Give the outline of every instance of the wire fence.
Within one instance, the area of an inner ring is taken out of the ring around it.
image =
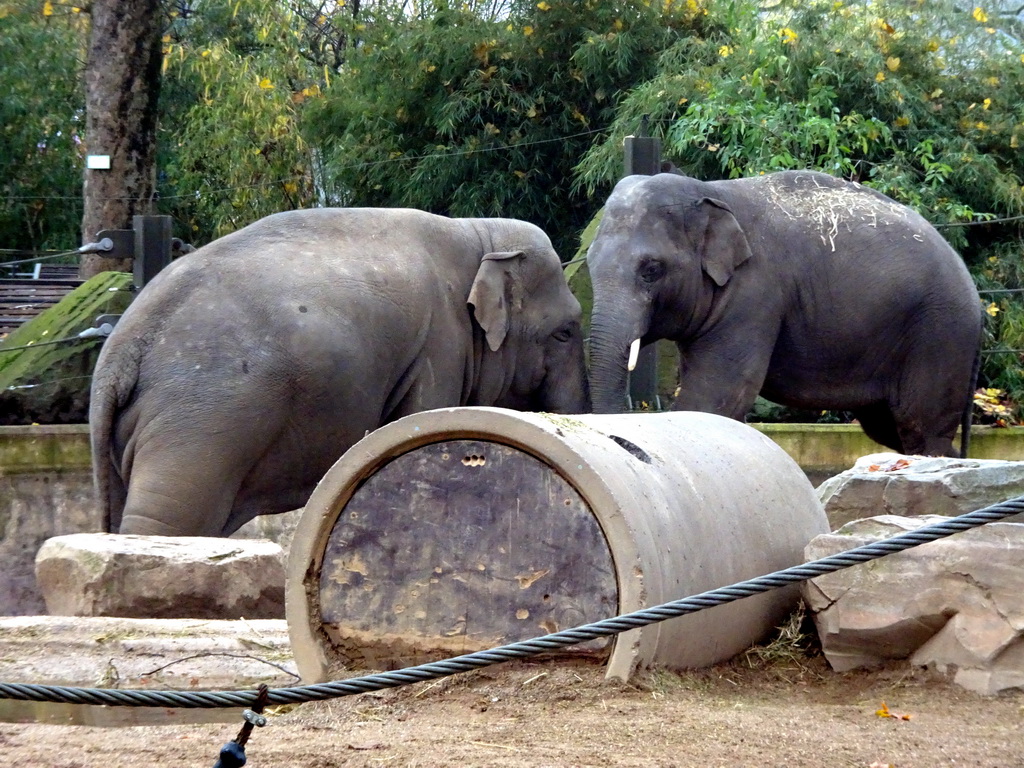
[[[602,637],[607,637],[784,587],[900,552],[1024,512],[1024,495],[1001,503],[900,534],[884,540],[769,574],[646,609],[492,649],[394,671],[326,683],[274,689],[264,692],[268,704],[293,704],[325,700],[392,688],[439,678],[554,651]],[[253,705],[261,694],[256,691],[159,691],[128,689],[106,689],[7,683],[0,683],[0,699],[134,707],[225,708]]]

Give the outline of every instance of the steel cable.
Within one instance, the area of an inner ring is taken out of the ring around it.
[[[897,535],[890,538],[766,575],[657,606],[555,633],[445,660],[394,671],[320,684],[272,689],[266,694],[268,704],[299,703],[336,698],[422,682],[559,649],[685,615],[799,582],[931,542],[944,537],[1024,512],[1024,495],[1001,503]],[[258,691],[152,691],[84,688],[25,684],[0,683],[0,699],[8,699],[116,706],[194,708],[227,708],[252,706],[257,702]]]

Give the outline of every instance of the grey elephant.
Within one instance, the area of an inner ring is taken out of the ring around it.
[[[983,312],[977,290],[960,257],[922,216],[876,191],[818,172],[789,172],[707,183],[676,173],[625,177],[614,188],[587,258],[594,289],[590,358],[592,395],[597,412],[621,411],[631,358],[639,347],[659,339],[675,340],[680,354],[680,389],[672,407],[743,418],[759,393],[771,401],[799,408],[850,410],[871,439],[903,453],[956,456],[953,440],[958,426],[964,426],[960,452],[966,453],[972,395],[977,376]]]
[[[271,215],[171,263],[139,294],[104,345],[93,375],[90,416],[95,483],[112,532],[158,535],[228,535],[255,516],[301,508],[319,479],[342,453],[371,430],[410,413],[441,407],[483,405],[567,413],[586,413],[590,407],[578,302],[569,290],[547,235],[529,223],[505,219],[455,219],[405,209],[311,209]]]

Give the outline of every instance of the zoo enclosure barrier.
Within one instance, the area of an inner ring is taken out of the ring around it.
[[[196,250],[193,246],[171,235],[172,217],[160,215],[135,215],[132,230],[104,230],[98,233],[96,242],[88,243],[75,250],[0,263],[0,333],[15,330],[41,311],[58,302],[61,297],[83,283],[78,274],[78,266],[50,266],[43,272],[43,262],[64,257],[98,253],[121,261],[133,260],[132,292],[139,291],[176,256]],[[54,340],[33,342],[24,346],[3,348],[0,353],[45,344],[56,344],[107,337],[120,315],[103,315],[95,319],[94,327],[74,336]],[[31,270],[8,274],[9,270],[34,265]]]
[[[264,725],[265,719],[258,713],[265,704],[293,704],[337,698],[427,681],[552,651],[685,615],[800,582],[905,550],[1024,512],[1024,495],[1004,502],[897,535],[890,538],[766,575],[660,605],[543,636],[457,657],[384,673],[319,684],[253,691],[163,691],[103,689],[8,683],[0,683],[0,699],[115,706],[188,708],[214,708],[255,707],[243,714],[246,724],[237,738],[222,749],[220,768],[245,765],[244,744],[253,725]]]

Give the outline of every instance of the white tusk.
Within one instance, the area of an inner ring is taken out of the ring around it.
[[[630,347],[627,368],[631,373],[635,368],[637,363],[640,346],[640,339],[638,338],[633,341]]]

